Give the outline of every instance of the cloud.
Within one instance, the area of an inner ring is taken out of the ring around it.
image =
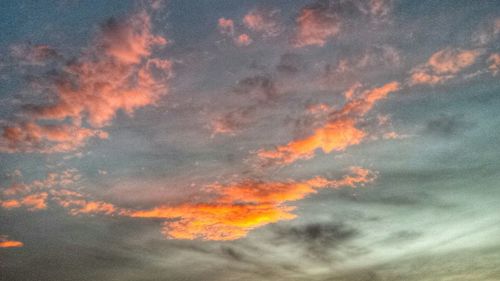
[[[235,42],[237,46],[247,46],[251,44],[252,42],[252,40],[248,34],[240,34],[235,38]]]
[[[337,249],[359,235],[359,232],[355,229],[349,227],[342,223],[322,222],[316,223],[309,223],[301,225],[290,226],[282,225],[277,225],[272,228],[275,237],[271,241],[275,244],[290,244],[294,247],[302,250],[304,255],[309,258],[330,263],[333,262],[332,257],[338,251],[332,252],[332,249]]]
[[[424,131],[429,134],[446,137],[450,137],[455,135],[465,130],[470,124],[465,120],[463,115],[442,115],[432,119],[427,122]]]
[[[247,107],[242,107],[226,113],[221,116],[217,117],[211,122],[210,127],[212,131],[212,135],[222,134],[235,135],[239,131],[251,124],[257,108],[254,106],[249,106]]]
[[[45,179],[41,180],[37,180],[27,183],[19,183],[15,182],[2,191],[0,199],[0,207],[6,209],[25,208],[29,211],[40,211],[48,208],[50,201],[68,210],[71,215],[92,214],[103,214],[110,215],[119,214],[125,212],[124,210],[116,207],[112,204],[97,200],[92,200],[89,196],[82,193],[68,188],[78,182],[80,175],[75,169],[69,169],[58,173],[49,172]]]
[[[493,75],[494,76],[495,76],[499,73],[500,69],[500,54],[498,53],[496,53],[489,56],[488,61],[490,64],[488,68]]]
[[[220,18],[218,20],[218,29],[221,34],[233,36],[234,34],[234,22],[232,19]]]
[[[297,54],[291,53],[286,53],[282,55],[281,55],[278,63],[276,66],[276,71],[281,74],[289,75],[293,75],[298,73],[306,68],[306,64],[304,58],[301,56]]]
[[[329,1],[319,1],[301,9],[296,19],[297,29],[292,42],[295,47],[316,46],[324,46],[328,39],[335,36],[341,31],[342,19],[340,16],[331,5]]]
[[[479,49],[466,50],[458,48],[452,48],[448,47],[437,52],[432,55],[427,62],[412,69],[409,83],[410,85],[425,84],[435,85],[453,78],[460,72],[473,65],[483,52]]]
[[[208,199],[171,206],[166,205],[147,210],[132,211],[127,215],[138,218],[156,218],[165,219],[164,226],[164,234],[168,237],[178,239],[234,240],[244,237],[250,230],[275,222],[293,219],[297,216],[291,212],[296,208],[286,203],[302,199],[309,195],[316,193],[318,189],[327,188],[337,188],[343,186],[349,186],[353,187],[371,182],[376,178],[373,172],[357,167],[353,167],[350,174],[338,180],[330,180],[321,177],[317,177],[303,181],[266,182],[251,179],[223,185],[218,183],[207,186],[204,190]]]
[[[23,243],[19,241],[11,240],[5,235],[0,235],[0,248],[12,248],[23,247],[24,245]]]
[[[37,65],[42,65],[51,60],[61,58],[61,55],[53,48],[47,45],[41,44],[37,45],[25,44],[19,44],[11,46],[11,55],[22,64]]]
[[[291,41],[293,46],[299,48],[309,46],[315,46],[322,47],[331,39],[339,35],[347,26],[353,18],[357,18],[369,24],[380,22],[381,19],[386,19],[392,8],[392,1],[381,0],[359,1],[318,0],[313,3],[307,5],[300,10],[295,20],[296,24],[295,33]]]
[[[166,45],[166,39],[152,34],[150,18],[144,11],[120,21],[112,19],[105,23],[93,44],[78,58],[67,63],[63,68],[58,70],[55,78],[48,78],[51,82],[48,90],[53,94],[50,102],[43,101],[38,104],[26,105],[24,110],[27,120],[16,121],[3,127],[3,132],[0,141],[0,152],[37,152],[48,153],[73,151],[84,146],[87,140],[93,137],[106,138],[108,134],[101,129],[109,125],[119,110],[131,115],[137,109],[157,102],[161,95],[167,92],[167,80],[170,75],[171,61],[151,57],[152,47]]]
[[[247,13],[243,18],[243,23],[246,27],[252,31],[260,33],[267,37],[273,37],[279,35],[281,31],[281,28],[276,18],[279,13],[279,10],[274,10],[254,9]]]
[[[346,101],[343,107],[330,113],[327,121],[325,125],[316,129],[310,136],[292,141],[287,144],[279,146],[271,150],[258,150],[257,156],[266,162],[283,165],[290,164],[301,159],[309,159],[313,157],[317,149],[321,149],[325,153],[330,153],[336,151],[342,151],[351,146],[358,144],[366,137],[367,133],[356,127],[359,119],[368,113],[378,101],[386,98],[389,93],[399,90],[400,86],[398,82],[390,82],[378,88],[364,91],[357,97],[354,95],[358,94],[360,85],[356,85],[345,93]]]
[[[233,135],[238,131],[251,124],[258,109],[265,105],[271,104],[277,101],[277,100],[281,94],[274,78],[270,75],[254,75],[240,80],[232,90],[234,94],[245,99],[238,107],[232,110],[214,118],[210,123],[210,127],[212,131],[212,135],[221,134],[226,134]]]
[[[220,18],[218,20],[218,27],[219,33],[230,38],[231,38],[235,45],[239,47],[243,47],[247,46],[251,44],[253,40],[252,39],[248,34],[244,33],[237,34],[235,27],[234,21],[232,19]]]

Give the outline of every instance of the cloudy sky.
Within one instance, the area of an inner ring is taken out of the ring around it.
[[[4,1],[0,2],[0,280],[18,281],[101,280],[121,281],[186,280],[361,281],[392,280],[500,280],[500,146],[500,2],[485,0],[338,0],[76,1]]]

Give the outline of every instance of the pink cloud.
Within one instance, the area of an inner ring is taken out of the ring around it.
[[[430,84],[432,85],[440,83],[453,78],[460,72],[473,65],[482,54],[482,50],[478,49],[467,50],[454,48],[445,48],[433,54],[427,62],[414,68],[411,72],[409,84],[411,85],[422,84]]]
[[[247,46],[251,44],[253,40],[251,39],[249,35],[245,34],[241,34],[235,38],[235,42],[237,46]]]
[[[218,28],[220,33],[224,35],[228,35],[233,36],[234,34],[234,22],[232,19],[220,18],[218,20]]]
[[[324,46],[328,39],[335,36],[340,32],[342,24],[342,20],[338,14],[332,13],[327,5],[317,5],[313,6],[309,6],[302,8],[296,20],[297,28],[293,41],[293,45],[296,47],[315,46]]]
[[[255,32],[261,33],[268,37],[272,37],[277,36],[281,32],[281,28],[278,23],[276,17],[279,12],[278,10],[270,10],[254,9],[249,12],[244,16],[243,20],[243,24],[249,29]]]
[[[106,23],[93,45],[76,60],[71,62],[61,70],[61,74],[54,80],[49,89],[54,96],[54,102],[47,104],[29,106],[25,113],[28,117],[28,121],[19,121],[4,127],[0,143],[0,151],[9,152],[41,152],[45,153],[73,151],[83,146],[90,137],[106,138],[108,134],[101,129],[110,124],[118,111],[122,111],[130,115],[139,108],[156,103],[161,96],[167,92],[167,80],[170,76],[171,61],[151,57],[153,47],[166,45],[166,39],[152,34],[150,18],[145,12],[141,12],[123,21],[110,20]],[[41,125],[48,121],[52,125]]]

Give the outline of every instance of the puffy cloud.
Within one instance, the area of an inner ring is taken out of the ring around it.
[[[236,37],[235,40],[236,45],[241,46],[247,46],[251,44],[252,42],[252,40],[249,35],[244,33],[245,34],[241,34]]]
[[[341,30],[342,20],[340,16],[331,6],[329,1],[322,1],[311,5],[309,5],[301,9],[297,18],[296,19],[297,28],[295,36],[293,39],[293,45],[296,47],[301,47],[313,45],[314,46],[324,46],[328,39],[338,34]]]
[[[234,22],[232,19],[220,18],[218,20],[218,29],[221,34],[228,35],[234,35]]]
[[[321,177],[317,177],[303,181],[268,182],[250,179],[224,185],[220,184],[214,184],[206,187],[205,191],[209,199],[198,202],[191,202],[173,206],[166,205],[147,210],[134,211],[128,212],[129,216],[139,218],[157,218],[166,219],[164,232],[167,237],[178,239],[232,240],[244,237],[250,230],[275,222],[293,219],[297,216],[291,212],[296,208],[285,203],[300,200],[322,188],[337,188],[343,186],[354,186],[371,182],[375,179],[375,174],[368,170],[354,166],[349,174],[338,180],[331,180]]]
[[[272,10],[254,9],[249,12],[244,16],[243,21],[244,25],[249,29],[255,32],[262,33],[265,35],[263,36],[272,37],[277,36],[281,32],[281,28],[276,18],[276,17],[279,12],[278,10]]]
[[[5,235],[0,235],[0,248],[12,248],[23,247],[24,245],[23,243],[19,241],[11,240]]]
[[[432,85],[440,83],[453,78],[460,72],[474,64],[478,58],[483,54],[482,50],[476,49],[467,50],[456,48],[445,48],[433,54],[427,62],[414,68],[411,72],[409,83],[410,85],[423,84],[430,84]]]
[[[316,129],[310,136],[292,141],[287,144],[279,146],[272,150],[261,150],[257,152],[259,158],[272,163],[285,165],[290,164],[300,159],[308,159],[314,156],[317,149],[321,149],[325,153],[330,153],[336,151],[342,151],[350,146],[358,144],[366,137],[367,133],[355,126],[360,118],[367,114],[379,100],[385,99],[389,93],[399,90],[400,86],[398,82],[390,82],[378,88],[376,88],[359,93],[360,85],[355,85],[345,93],[347,101],[342,108],[331,112],[325,125]]]
[[[122,21],[110,20],[105,24],[92,46],[77,59],[69,62],[59,70],[49,86],[49,90],[53,95],[52,102],[25,106],[28,120],[17,122],[4,126],[0,144],[0,152],[67,152],[75,150],[85,145],[87,139],[93,137],[106,138],[107,134],[100,129],[110,124],[118,111],[123,111],[130,115],[138,108],[156,103],[160,96],[167,92],[167,80],[170,74],[171,66],[170,61],[151,57],[152,47],[166,44],[166,39],[152,34],[150,18],[144,11]]]

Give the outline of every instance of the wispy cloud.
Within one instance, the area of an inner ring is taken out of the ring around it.
[[[389,93],[399,90],[400,86],[399,82],[391,82],[380,87],[358,93],[360,85],[356,85],[345,93],[346,101],[343,107],[330,113],[325,125],[314,130],[314,133],[307,137],[291,141],[287,144],[278,146],[274,149],[270,150],[261,150],[257,152],[258,157],[266,162],[284,165],[290,164],[301,159],[308,159],[314,156],[315,150],[320,149],[325,153],[344,150],[350,146],[359,144],[368,134],[355,126],[359,120],[369,112],[378,101],[386,98]]]
[[[364,17],[367,22],[377,22],[381,19],[386,19],[392,7],[392,1],[379,0],[363,1],[319,0],[302,8],[296,18],[296,29],[292,41],[293,46],[298,47],[315,46],[322,47],[331,39],[337,36],[347,27],[348,23],[352,18],[356,17],[360,19]]]

